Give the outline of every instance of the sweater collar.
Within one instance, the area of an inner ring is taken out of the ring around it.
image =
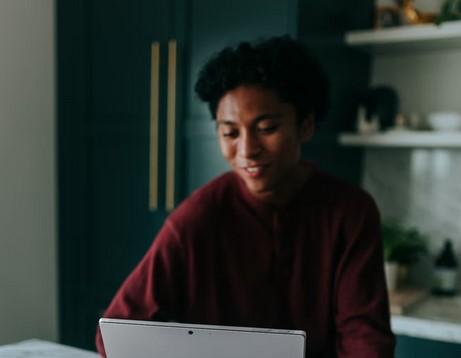
[[[255,198],[249,191],[244,182],[236,173],[232,172],[233,179],[242,200],[253,209],[255,210],[264,217],[271,218],[275,215],[280,214],[287,214],[292,210],[299,208],[299,206],[311,205],[319,200],[319,192],[318,188],[321,183],[321,172],[316,165],[309,161],[304,161],[300,162],[307,167],[310,172],[309,176],[298,192],[293,198],[283,209],[272,206]]]

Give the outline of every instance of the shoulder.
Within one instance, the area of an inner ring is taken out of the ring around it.
[[[342,210],[361,209],[359,208],[366,209],[371,207],[375,207],[375,202],[372,196],[368,192],[357,185],[348,182],[342,179],[319,170],[316,173],[315,181],[317,194],[322,202]]]
[[[379,230],[380,226],[380,214],[374,198],[365,190],[356,185],[351,184],[337,178],[332,177],[331,182],[333,188],[331,192],[336,194],[335,205],[338,209],[338,213],[344,232],[353,237],[366,237],[368,242],[373,237],[377,237],[376,234]]]
[[[319,171],[315,179],[315,194],[317,198],[314,213],[319,216],[319,221],[328,223],[329,231],[333,240],[332,247],[342,248],[351,247],[356,244],[366,246],[373,245],[379,242],[380,233],[380,214],[374,199],[367,191],[342,179],[323,172]]]
[[[380,215],[374,199],[367,191],[342,179],[319,170],[317,170],[312,180],[312,187],[310,190],[315,198],[315,211],[317,215],[327,217],[329,221],[335,223],[335,227],[349,232],[353,232],[359,229],[364,225],[369,225],[379,227],[380,219]]]

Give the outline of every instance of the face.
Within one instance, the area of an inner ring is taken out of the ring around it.
[[[313,122],[311,118],[306,118],[299,124],[294,106],[281,101],[273,91],[256,86],[241,86],[226,93],[218,103],[216,119],[220,146],[223,155],[231,167],[244,182],[250,193],[255,197],[262,200],[275,201],[280,197],[289,194],[301,175],[300,166],[300,155],[302,142],[309,141],[313,131]]]

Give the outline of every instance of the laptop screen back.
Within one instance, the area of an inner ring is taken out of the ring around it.
[[[187,324],[141,321],[109,319],[104,318],[99,321],[107,358],[250,358],[303,358],[305,350],[305,332],[301,331],[278,330],[253,328]]]

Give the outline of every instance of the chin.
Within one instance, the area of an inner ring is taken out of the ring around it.
[[[248,185],[247,183],[247,188],[252,195],[260,197],[265,196],[266,196],[270,195],[272,192],[268,186],[262,185]]]

